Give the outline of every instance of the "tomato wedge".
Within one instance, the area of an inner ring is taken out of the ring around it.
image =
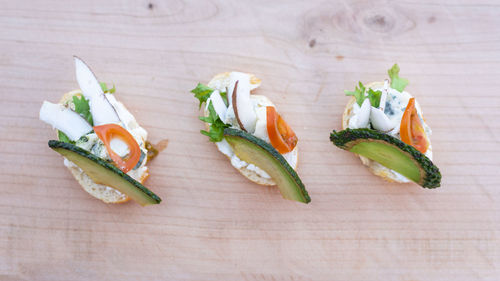
[[[108,153],[113,161],[120,170],[126,173],[135,167],[140,160],[141,152],[140,148],[138,144],[134,138],[127,130],[120,126],[116,124],[104,124],[106,125],[95,126],[93,127],[94,131],[104,144],[106,147]],[[125,159],[123,159],[111,149],[110,143],[113,138],[119,138],[127,144],[130,152],[128,157]]]
[[[277,149],[279,153],[283,154],[292,151],[295,147],[298,141],[297,137],[289,125],[285,121],[276,111],[276,109],[272,106],[266,107],[267,126],[267,130],[270,140],[272,146]]]
[[[415,105],[415,99],[412,97],[409,101],[402,118],[400,128],[400,134],[401,140],[405,143],[410,145],[414,147],[421,152],[424,153],[426,152],[429,146],[429,141],[425,132],[424,128],[416,110]]]

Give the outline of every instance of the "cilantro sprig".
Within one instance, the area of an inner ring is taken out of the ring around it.
[[[345,94],[348,96],[354,96],[358,105],[361,106],[366,98],[368,98],[370,102],[371,105],[375,107],[379,107],[380,103],[380,100],[382,92],[380,91],[375,91],[369,87],[368,91],[367,91],[365,86],[360,81],[354,91],[347,91],[346,89]]]
[[[200,133],[209,137],[211,142],[217,142],[222,141],[223,137],[223,132],[225,128],[229,127],[229,125],[224,123],[219,117],[215,110],[211,101],[210,101],[208,106],[208,110],[209,114],[207,117],[200,116],[199,118],[200,120],[209,124],[209,131],[201,130]]]
[[[378,108],[380,105],[380,101],[382,93],[382,92],[378,90],[376,91],[372,90],[374,89],[369,88],[368,91],[368,96],[367,96],[370,101],[370,103],[373,107]]]
[[[365,98],[365,93],[366,89],[362,82],[359,82],[359,87],[357,86],[354,91],[348,91],[346,90],[344,91],[347,96],[354,96],[359,106],[361,106]]]
[[[93,122],[92,115],[90,111],[90,109],[89,100],[85,99],[86,98],[82,95],[79,96],[75,95],[71,98],[75,107],[74,111],[84,118],[91,126],[93,126]],[[63,142],[72,143],[74,144],[75,142],[70,140],[70,139],[66,134],[61,131],[58,131],[58,139]]]
[[[199,100],[199,108],[201,108],[202,104],[206,102],[214,90],[206,85],[200,83],[199,82],[195,89],[191,90],[191,93],[193,93],[195,97]],[[227,92],[221,92],[220,94],[222,98],[226,105],[227,107],[228,105]]]
[[[59,141],[65,142],[68,143],[74,144],[75,142],[69,139],[69,138],[66,134],[61,131],[58,130],[57,133],[58,131],[58,137]]]
[[[214,89],[211,88],[203,84],[199,83],[198,84],[195,89],[191,90],[191,93],[193,93],[196,99],[197,98],[199,101],[199,108],[201,108],[202,104],[206,102],[214,90]]]
[[[391,80],[391,87],[399,91],[399,92],[403,92],[404,88],[408,85],[409,81],[406,79],[399,77],[399,73],[400,69],[398,65],[394,64],[391,69],[388,70],[388,74]]]
[[[115,93],[116,89],[114,84],[113,83],[113,87],[110,89],[109,90],[106,84],[107,83],[101,82],[100,82],[101,89],[102,89],[104,93],[108,93],[112,94]]]
[[[229,106],[228,102],[227,93],[228,92],[221,92],[220,94],[226,106]]]
[[[208,117],[200,116],[199,118],[200,120],[209,124],[209,131],[201,130],[200,133],[209,137],[211,142],[217,142],[222,141],[223,137],[223,132],[225,128],[230,127],[229,125],[224,123],[219,117],[213,106],[212,102],[210,101],[207,107],[208,113]],[[207,101],[214,90],[210,87],[199,82],[195,89],[191,90],[191,93],[193,93],[195,98],[199,99],[199,108]],[[227,92],[222,92],[221,95],[225,104],[228,105]]]
[[[378,108],[380,105],[380,101],[382,92],[378,90],[376,91],[370,88],[368,90],[360,81],[358,85],[354,91],[349,91],[345,90],[345,94],[348,96],[354,96],[358,105],[361,106],[365,99],[367,98],[370,100],[370,104],[374,107]],[[400,92],[403,92],[404,88],[409,84],[408,80],[403,78],[399,77],[399,73],[400,69],[398,65],[394,64],[391,69],[388,70],[388,73],[391,80],[391,85],[390,83],[391,88],[395,89]]]
[[[93,126],[93,122],[92,115],[90,111],[89,100],[85,99],[85,98],[82,94],[79,99],[76,95],[72,97],[74,105],[75,105],[75,112],[79,114],[92,126]]]

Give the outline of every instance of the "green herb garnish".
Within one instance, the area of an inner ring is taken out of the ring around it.
[[[359,106],[361,106],[366,97],[365,94],[366,89],[362,82],[359,82],[359,87],[356,87],[354,91],[348,91],[346,90],[344,91],[347,96],[354,96]]]
[[[75,142],[70,140],[68,136],[64,133],[63,132],[58,130],[58,139],[63,142],[74,144]]]
[[[228,102],[227,93],[228,92],[221,92],[220,94],[226,106],[229,106]]]
[[[113,83],[113,87],[110,89],[109,90],[106,84],[107,83],[101,82],[100,82],[101,89],[102,89],[104,93],[108,93],[112,94],[115,93],[116,89],[114,84]]]
[[[196,97],[199,101],[199,108],[201,108],[202,104],[206,102],[210,96],[214,89],[211,88],[203,84],[199,83],[198,84],[195,89],[191,90],[191,93],[194,93],[195,99]]]
[[[208,110],[209,114],[207,117],[200,116],[199,119],[209,124],[209,131],[201,130],[200,133],[209,137],[211,142],[217,142],[222,141],[223,137],[224,129],[228,127],[230,126],[226,124],[219,118],[219,117],[214,108],[212,102],[210,102],[208,106]]]
[[[92,126],[93,126],[93,122],[92,115],[90,111],[89,100],[85,99],[85,98],[82,94],[80,98],[79,99],[76,95],[72,97],[74,105],[75,105],[75,112],[79,114]]]
[[[399,73],[400,69],[398,65],[394,64],[391,69],[388,70],[388,74],[391,79],[391,87],[399,91],[399,92],[403,92],[404,88],[408,85],[409,81],[406,79],[399,77]]]
[[[229,125],[225,124],[219,117],[214,108],[212,102],[210,102],[207,107],[209,115],[206,117],[200,116],[199,118],[200,120],[209,124],[209,131],[201,130],[200,133],[209,137],[211,142],[217,142],[222,141],[223,137],[223,133],[225,128],[229,127]],[[198,83],[195,89],[191,90],[191,93],[194,93],[195,98],[199,99],[199,108],[207,101],[214,90],[204,84]],[[227,107],[228,105],[227,92],[221,92],[220,94]]]
[[[368,91],[368,98],[370,101],[371,106],[378,108],[380,105],[380,101],[382,92],[378,90],[376,91],[372,90],[374,89],[369,88]]]

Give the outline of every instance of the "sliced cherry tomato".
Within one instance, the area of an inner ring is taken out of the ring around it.
[[[425,132],[424,128],[416,110],[415,105],[415,99],[411,98],[406,108],[402,118],[400,128],[400,132],[401,140],[405,143],[410,145],[414,147],[421,152],[424,153],[426,152],[429,146],[429,141]]]
[[[108,153],[113,161],[119,169],[126,173],[135,167],[140,160],[141,152],[140,148],[137,142],[131,134],[127,130],[120,126],[116,124],[104,124],[106,125],[94,126],[93,128],[99,139],[101,139],[106,147]],[[110,143],[113,138],[119,138],[127,144],[130,152],[127,158],[123,159],[111,149]]]
[[[270,140],[272,146],[277,149],[279,153],[283,154],[292,151],[295,147],[298,141],[297,137],[289,125],[285,121],[276,111],[273,106],[266,107],[267,125],[267,130]]]

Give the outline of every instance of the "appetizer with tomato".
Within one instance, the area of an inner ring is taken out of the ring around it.
[[[139,125],[134,117],[116,97],[115,87],[108,89],[105,83],[100,83],[87,65],[80,59],[75,57],[76,76],[80,89],[66,93],[58,103],[44,101],[39,114],[40,119],[50,125],[57,130],[57,140],[52,140],[48,142],[49,147],[64,156],[64,164],[83,188],[91,195],[107,203],[122,203],[132,199],[142,205],[157,204],[162,200],[142,184],[149,175],[147,166],[148,158],[154,157],[156,152],[147,141],[147,131]]]
[[[430,140],[431,130],[424,118],[422,110],[418,102],[411,94],[404,90],[408,83],[406,79],[399,77],[400,68],[396,63],[388,72],[390,78],[382,82],[374,82],[365,86],[360,82],[354,91],[345,91],[346,95],[351,97],[345,109],[342,120],[342,131],[333,131],[330,136],[330,140],[338,147],[355,153],[360,157],[363,164],[367,166],[372,173],[392,182],[405,183],[412,181],[426,188],[435,188],[440,186],[441,176],[439,169],[432,163],[432,146]]]
[[[216,75],[207,85],[199,83],[196,88],[191,91],[199,101],[199,107],[203,107],[204,116],[198,118],[206,124],[206,130],[201,130],[202,134],[208,136],[210,141],[215,143],[219,151],[229,158],[231,165],[251,181],[263,185],[277,185],[282,195],[286,199],[309,203],[310,198],[303,184],[295,170],[298,162],[298,138],[290,126],[280,114],[273,103],[265,96],[252,94],[253,90],[260,86],[261,80],[250,74],[238,72],[227,72]]]

